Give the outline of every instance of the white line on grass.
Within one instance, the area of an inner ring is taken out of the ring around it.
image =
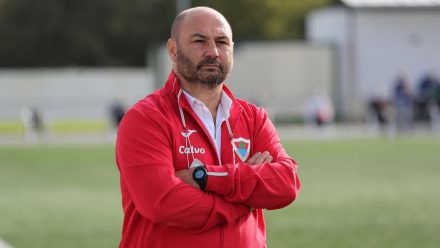
[[[0,248],[13,248],[13,247],[4,241],[0,238]]]

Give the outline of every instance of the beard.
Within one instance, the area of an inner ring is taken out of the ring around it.
[[[195,84],[199,83],[200,84],[205,85],[212,89],[221,84],[225,79],[229,73],[231,68],[231,63],[227,63],[225,64],[212,57],[207,57],[201,61],[197,64],[192,63],[190,59],[178,48],[177,51],[177,71],[188,83]],[[202,68],[206,65],[212,65],[217,68]]]

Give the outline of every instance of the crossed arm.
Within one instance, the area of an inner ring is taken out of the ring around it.
[[[260,128],[254,137],[254,151],[268,151],[254,154],[248,161],[235,164],[226,164],[222,166],[206,165],[208,171],[219,172],[229,172],[227,177],[213,177],[208,179],[206,193],[198,190],[198,186],[192,179],[192,169],[175,172],[172,166],[172,154],[171,149],[163,149],[169,146],[167,134],[172,132],[172,127],[156,120],[151,118],[151,114],[132,111],[127,113],[119,128],[116,154],[121,177],[121,185],[128,193],[124,196],[127,204],[134,204],[138,212],[144,217],[156,223],[196,232],[208,230],[220,224],[234,221],[249,214],[249,207],[256,208],[276,209],[286,206],[293,201],[299,188],[299,182],[296,172],[296,164],[286,153],[280,143],[275,130],[271,123],[264,120],[267,116],[257,119],[265,123],[255,125]]]
[[[300,183],[297,171],[297,166],[295,161],[291,159],[282,146],[274,126],[263,109],[258,108],[254,110],[255,112],[255,121],[252,131],[253,150],[256,152],[248,161],[234,164],[223,164],[223,166],[205,165],[208,172],[219,172],[228,176],[208,176],[206,191],[222,197],[229,202],[234,203],[242,204],[248,207],[266,209],[276,209],[284,207],[288,205],[295,200],[300,188]],[[177,172],[176,176],[184,182],[198,188],[198,186],[192,179],[192,170],[184,170]]]
[[[272,162],[273,158],[269,153],[268,151],[263,152],[263,153],[259,152],[255,153],[252,157],[247,160],[246,163],[250,165],[255,165]],[[189,168],[191,169],[187,169],[181,170],[176,172],[176,176],[180,178],[184,182],[198,189],[200,189],[199,185],[193,180],[192,174],[195,168]]]

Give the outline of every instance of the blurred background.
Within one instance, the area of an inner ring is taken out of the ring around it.
[[[28,133],[28,141],[33,126],[47,140],[55,140],[62,134],[85,131],[96,134],[111,131],[118,111],[122,112],[142,97],[163,85],[171,66],[165,45],[175,13],[192,6],[206,5],[217,9],[227,17],[233,28],[235,44],[235,66],[228,83],[238,97],[246,99],[267,109],[276,123],[288,123],[324,126],[333,122],[364,124],[370,134],[380,132],[392,135],[399,131],[410,131],[418,126],[435,133],[439,128],[440,83],[438,76],[440,69],[440,18],[438,1],[338,1],[324,0],[302,1],[166,1],[152,0],[106,1],[62,1],[40,0],[31,2],[0,0],[0,134],[4,140]]]
[[[265,108],[275,123],[286,148],[301,166],[304,189],[298,203],[286,209],[268,213],[268,240],[270,247],[415,247],[439,247],[440,239],[435,233],[440,229],[440,219],[430,217],[440,206],[436,176],[440,175],[438,150],[440,146],[440,0],[230,0],[216,1],[194,0],[32,0],[0,0],[0,247],[116,247],[119,239],[122,218],[117,171],[113,156],[114,142],[118,123],[130,106],[164,84],[171,67],[165,46],[175,14],[193,6],[210,6],[221,12],[230,21],[234,35],[234,67],[227,83],[237,97],[245,99]]]

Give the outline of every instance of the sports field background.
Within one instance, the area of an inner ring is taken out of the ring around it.
[[[346,248],[359,247],[434,247],[440,247],[440,220],[439,216],[440,202],[440,139],[411,137],[391,139],[359,139],[304,141],[284,141],[286,149],[298,161],[302,188],[300,195],[296,202],[283,210],[266,212],[269,247],[309,247],[313,248],[324,247]],[[36,145],[32,146],[0,146],[0,237],[16,248],[48,248],[52,247],[73,248],[100,248],[117,247],[120,236],[122,216],[118,176],[114,160],[114,149],[112,145]]]

